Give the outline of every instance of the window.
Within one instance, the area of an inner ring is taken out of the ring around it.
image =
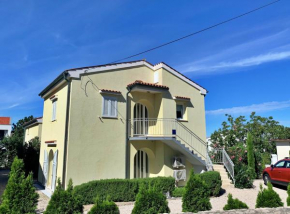
[[[287,162],[286,164],[286,168],[290,168],[290,162]]]
[[[102,116],[105,117],[112,117],[116,118],[117,116],[117,98],[113,97],[105,97],[104,95],[103,100],[103,109]]]
[[[141,150],[138,150],[134,158],[134,178],[147,178],[148,176],[148,157],[147,153]]]
[[[183,119],[184,113],[184,106],[182,105],[177,104],[176,109],[176,115],[177,119]]]
[[[285,168],[284,164],[285,166],[285,161],[281,161],[279,162],[274,166],[277,168]]]
[[[56,119],[56,112],[57,100],[53,100],[52,103],[52,121],[55,121]]]

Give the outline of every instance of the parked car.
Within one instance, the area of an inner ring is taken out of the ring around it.
[[[266,186],[268,182],[270,182],[276,184],[287,186],[290,181],[290,158],[287,158],[280,160],[276,163],[273,166],[273,164],[269,167],[268,167],[263,170],[263,179]]]

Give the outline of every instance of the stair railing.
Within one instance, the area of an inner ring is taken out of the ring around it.
[[[219,163],[223,164],[228,172],[234,183],[235,183],[234,174],[234,164],[228,154],[225,150],[224,148],[222,149],[215,149],[211,150],[212,155],[211,157],[212,163]]]

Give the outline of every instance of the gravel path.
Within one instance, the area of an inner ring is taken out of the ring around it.
[[[0,197],[1,197],[3,193],[8,180],[9,171],[10,170],[0,169]]]
[[[254,209],[255,207],[257,195],[260,189],[260,184],[264,184],[262,180],[254,180],[254,188],[250,189],[239,189],[231,187],[226,188],[224,192],[221,196],[217,197],[211,197],[210,201],[212,205],[212,211],[223,210],[224,205],[227,203],[227,197],[230,192],[233,196],[233,197],[238,199],[244,202],[248,205],[250,209]],[[171,213],[182,213],[182,203],[181,198],[176,198],[174,199],[168,199],[168,203]],[[134,206],[134,202],[117,202],[120,212],[120,214],[130,214]],[[285,207],[286,205],[287,192],[285,187],[276,186],[272,188],[279,194],[284,204]],[[40,197],[38,206],[39,210],[44,210],[47,205],[49,199],[39,191]],[[84,205],[84,213],[86,214],[90,210],[93,205]]]

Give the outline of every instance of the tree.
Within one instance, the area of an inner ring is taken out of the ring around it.
[[[194,174],[193,170],[191,170],[190,175],[190,177],[185,187],[185,191],[182,198],[182,211],[185,212],[194,212],[210,210],[212,207],[211,208],[210,197],[210,192],[209,188],[205,183],[203,180],[201,180],[200,176]]]
[[[255,167],[255,161],[254,152],[253,141],[252,136],[250,132],[248,132],[247,137],[247,141],[246,139],[247,145],[247,152],[248,168],[252,171],[251,175],[253,179],[256,178]]]
[[[66,190],[63,189],[60,179],[58,179],[58,184],[50,200],[46,210],[44,213],[47,214],[64,214],[62,213],[71,214],[79,214],[83,213],[83,206],[79,197],[74,193],[72,180],[70,179]]]
[[[37,178],[39,166],[40,147],[40,142],[39,137],[36,137],[32,139],[27,143],[25,143],[24,148],[24,156],[23,161],[24,159],[25,170],[26,174],[29,174],[31,171],[33,174],[34,178]]]
[[[8,182],[2,198],[2,203],[0,206],[0,213],[16,213],[14,214],[36,213],[37,201],[39,195],[35,191],[33,184],[33,180],[31,174],[25,178],[24,168],[24,164],[22,160],[15,157],[11,169]]]

